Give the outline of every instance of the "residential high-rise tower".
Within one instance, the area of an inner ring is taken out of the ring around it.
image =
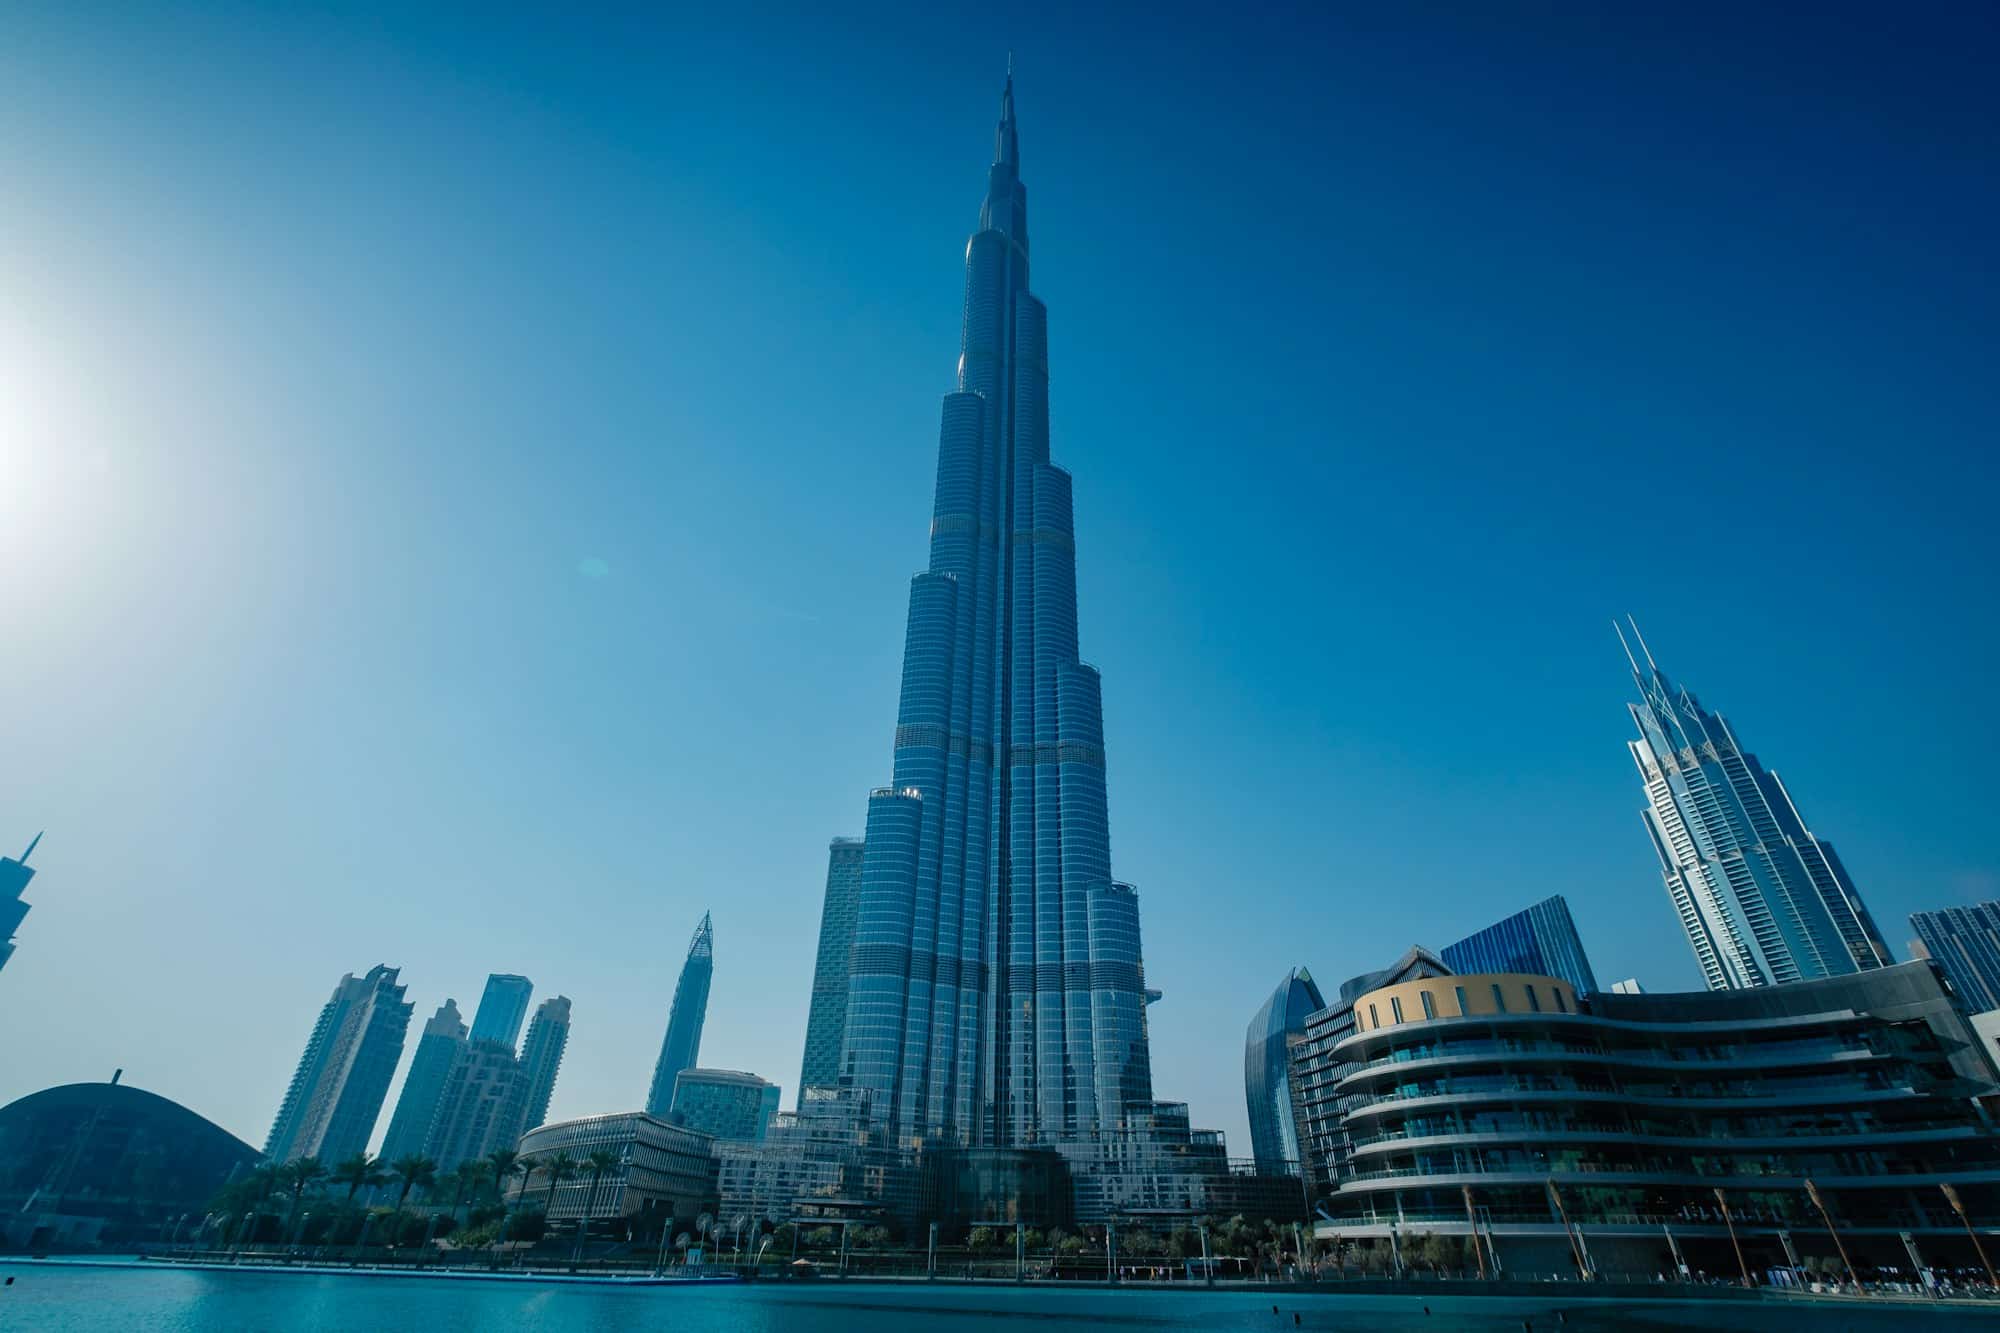
[[[1649,804],[1643,818],[1661,864],[1668,893],[1710,989],[1747,988],[1838,975],[1887,965],[1892,957],[1833,847],[1811,834],[1783,782],[1740,746],[1728,723],[1666,677],[1633,627],[1645,666],[1625,647],[1642,702],[1628,705],[1641,736],[1627,744],[1644,780]]]
[[[649,1090],[646,1113],[664,1119],[671,1112],[677,1075],[697,1062],[713,970],[713,934],[710,914],[705,913],[692,939],[673,996],[669,1020]]]
[[[570,1031],[571,1001],[565,996],[556,996],[539,1006],[529,1024],[520,1057],[526,1083],[523,1115],[516,1135],[544,1124]]]
[[[19,859],[0,857],[0,969],[4,967],[14,950],[14,935],[31,907],[22,900],[22,895],[35,874],[35,869],[26,864],[42,837],[38,832]]]
[[[806,1086],[833,1086],[837,1081],[848,1005],[849,973],[864,856],[863,839],[837,837],[830,844],[829,861],[802,1066],[800,1098]]]
[[[1969,1012],[1978,1013],[2000,1009],[2000,899],[1967,906],[1913,913],[1909,916],[1921,951],[1940,966]]]
[[[345,974],[321,1011],[268,1138],[264,1156],[276,1163],[311,1156],[331,1164],[366,1149],[401,1053],[413,1006],[404,999],[405,987],[398,983],[398,969],[379,964],[360,979]]]
[[[380,1156],[390,1162],[422,1153],[453,1062],[467,1041],[467,1027],[462,1021],[454,999],[447,998],[423,1030],[382,1144]]]
[[[1079,659],[1071,477],[1050,461],[1048,311],[1030,289],[1028,223],[1011,76],[1002,95],[995,147],[977,228],[966,245],[963,319],[956,388],[943,398],[928,569],[912,579],[891,780],[870,795],[839,1072],[842,1084],[870,1091],[871,1115],[900,1142],[1008,1146],[1076,1140],[1124,1123],[1128,1108],[1153,1109],[1136,892],[1111,876],[1099,673]]]

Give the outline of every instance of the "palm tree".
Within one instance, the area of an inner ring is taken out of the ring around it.
[[[283,1184],[292,1192],[292,1201],[287,1220],[288,1230],[296,1219],[305,1191],[326,1177],[327,1171],[318,1158],[309,1156],[295,1160],[282,1169]]]
[[[516,1170],[519,1153],[511,1149],[500,1149],[488,1154],[483,1163],[489,1168],[494,1186],[497,1202],[505,1208],[505,1196],[507,1187]]]
[[[577,1176],[579,1165],[565,1150],[555,1154],[542,1164],[542,1169],[548,1177],[548,1189],[545,1197],[544,1212],[545,1218],[552,1208],[554,1195],[559,1185]]]
[[[602,1176],[621,1163],[620,1155],[606,1149],[597,1149],[589,1153],[586,1160],[590,1181],[583,1213],[579,1220],[575,1257],[580,1259],[590,1214],[594,1208],[595,1198]]]
[[[398,1214],[404,1210],[408,1196],[415,1187],[428,1187],[435,1183],[437,1178],[437,1162],[427,1157],[412,1154],[404,1157],[392,1164],[392,1178],[401,1182],[397,1206]]]
[[[379,1160],[371,1157],[365,1152],[359,1152],[343,1160],[334,1167],[328,1178],[335,1184],[347,1185],[346,1202],[351,1206],[355,1195],[362,1186],[374,1186],[386,1183],[388,1178]]]
[[[476,1205],[480,1196],[480,1185],[486,1184],[486,1163],[482,1161],[463,1161],[443,1174],[452,1189],[452,1219],[458,1219],[458,1207],[466,1204],[466,1221],[472,1220],[472,1205]]]

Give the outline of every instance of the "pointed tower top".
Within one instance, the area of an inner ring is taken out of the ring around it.
[[[690,959],[698,957],[713,957],[711,914],[706,911],[690,943],[688,954]]]
[[[1659,669],[1638,627],[1634,618],[1628,615],[1627,622],[1631,627],[1634,635],[1647,659],[1649,667],[1657,673]]]
[[[22,855],[19,859],[21,863],[25,864],[35,849],[44,834],[45,830],[37,833]]]
[[[1019,170],[1018,138],[1016,128],[1013,95],[1013,55],[1009,52],[1007,74],[1002,96],[999,122],[996,132],[995,165],[1002,165]]]

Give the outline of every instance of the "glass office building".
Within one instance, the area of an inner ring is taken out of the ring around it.
[[[692,939],[673,996],[668,1023],[654,1071],[646,1106],[646,1114],[664,1120],[671,1111],[676,1080],[681,1071],[696,1066],[713,972],[713,932],[710,914],[705,913]]]
[[[1922,950],[1942,968],[1966,1008],[1975,1014],[2000,1009],[2000,900],[1913,914],[1909,918]]]
[[[741,1071],[693,1068],[681,1071],[677,1078],[671,1118],[674,1122],[713,1136],[719,1140],[756,1141],[763,1139],[771,1120],[779,1108],[781,1088],[756,1075]]]
[[[864,857],[864,840],[837,836],[831,842],[801,1075],[801,1097],[806,1086],[832,1086],[838,1081],[848,1002],[849,974]]]
[[[1642,701],[1628,707],[1641,736],[1627,744],[1645,784],[1649,804],[1643,815],[1678,917],[1710,989],[1741,989],[1836,975],[1886,966],[1891,956],[1844,867],[1829,844],[1811,834],[1783,782],[1741,746],[1727,722],[1665,676],[1640,638],[1645,667],[1626,649]]]
[[[471,1025],[470,1039],[474,1041],[493,1041],[514,1049],[527,1016],[534,986],[529,978],[515,974],[490,974]]]
[[[1302,1104],[1291,1076],[1291,1045],[1304,1038],[1307,1017],[1326,1005],[1309,971],[1302,967],[1290,971],[1248,1025],[1245,1052],[1245,1092],[1254,1161],[1261,1172],[1282,1172],[1296,1169],[1302,1155],[1300,1128]]]
[[[1118,1124],[1129,1108],[1151,1104],[1151,1077],[1136,893],[1112,879],[1099,673],[1079,659],[1071,476],[1049,459],[1048,308],[1030,291],[1028,223],[1011,77],[1002,95],[992,163],[977,228],[966,245],[963,319],[955,389],[943,398],[928,568],[911,583],[891,782],[870,795],[840,1071],[841,1082],[873,1092],[873,1111],[899,1143],[1006,1146],[1053,1142]]]
[[[1591,993],[1599,989],[1580,938],[1564,898],[1557,894],[1440,950],[1441,960],[1454,972],[1530,973],[1559,977],[1569,982],[1580,993]]]

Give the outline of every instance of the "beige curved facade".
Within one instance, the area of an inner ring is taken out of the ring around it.
[[[1578,1013],[1575,989],[1562,979],[1532,974],[1503,973],[1421,978],[1363,993],[1353,1004],[1357,1033],[1431,1019],[1543,1013],[1570,1014]]]

